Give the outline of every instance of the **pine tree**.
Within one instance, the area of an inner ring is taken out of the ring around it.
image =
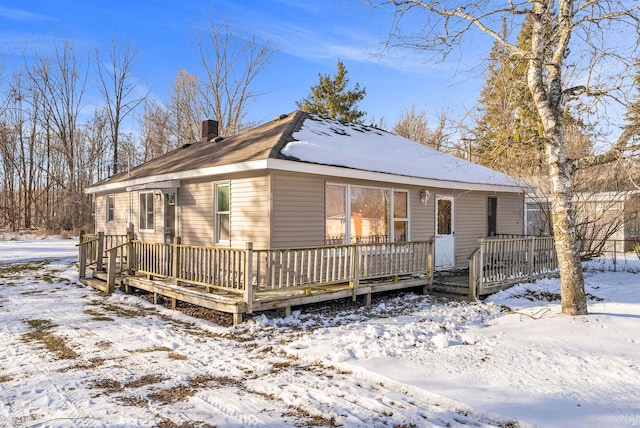
[[[508,169],[513,175],[528,175],[537,173],[543,167],[544,155],[540,139],[543,133],[541,122],[526,82],[527,62],[521,58],[511,55],[508,49],[496,41],[490,53],[487,80],[481,92],[479,101],[482,115],[476,126],[476,153],[481,163],[502,170]],[[531,25],[526,18],[518,37],[518,45],[526,45],[530,39]],[[503,27],[503,33],[507,32]]]
[[[366,88],[360,89],[360,85],[356,83],[353,89],[347,89],[349,82],[347,75],[347,71],[342,61],[338,59],[337,68],[337,72],[335,76],[319,74],[319,81],[317,85],[311,87],[311,94],[306,98],[301,101],[295,101],[298,108],[306,112],[330,117],[338,120],[358,123],[362,123],[362,119],[365,113],[356,108],[356,104],[363,99],[366,94]]]

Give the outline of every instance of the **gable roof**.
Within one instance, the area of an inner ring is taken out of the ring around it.
[[[86,193],[96,193],[127,188],[138,188],[160,182],[233,173],[243,171],[266,169],[286,170],[340,177],[347,177],[437,187],[474,190],[521,191],[515,178],[453,156],[376,128],[357,124],[340,122],[336,120],[297,111],[287,115],[282,115],[270,122],[216,142],[199,142],[170,152],[132,169],[113,176],[86,189]]]

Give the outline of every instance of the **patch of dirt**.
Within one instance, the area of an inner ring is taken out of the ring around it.
[[[216,428],[216,426],[200,421],[193,422],[191,421],[185,421],[179,424],[174,422],[170,419],[164,418],[154,426],[157,428]]]
[[[37,342],[43,345],[47,351],[55,354],[57,359],[76,359],[80,357],[74,350],[68,347],[64,339],[52,333],[50,329],[56,326],[49,321],[51,320],[41,319],[34,319],[30,320],[26,320],[26,322],[32,330],[29,332],[22,335],[24,341],[29,342]]]
[[[179,385],[181,386],[174,387],[156,392],[151,393],[147,395],[148,398],[165,404],[173,403],[181,401],[184,401],[195,394],[197,390],[189,386],[185,385]]]
[[[144,375],[139,378],[129,381],[123,384],[123,388],[137,388],[153,384],[159,383],[167,379],[167,378],[160,375],[154,374],[150,374],[148,375]]]

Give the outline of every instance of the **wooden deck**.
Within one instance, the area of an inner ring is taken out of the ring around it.
[[[433,242],[375,243],[287,249],[254,249],[250,243],[245,249],[184,246],[178,240],[173,244],[138,241],[130,235],[99,235],[81,235],[79,246],[80,281],[106,293],[113,293],[116,287],[126,292],[134,288],[171,299],[173,308],[180,301],[231,314],[235,324],[242,322],[243,314],[278,309],[288,315],[292,307],[338,299],[364,297],[366,303],[370,304],[372,294],[386,291],[417,288],[424,292],[471,300],[541,274],[550,271],[548,260],[555,261],[549,252],[548,242],[532,238],[520,238],[479,240],[480,246],[471,259],[468,273],[454,272],[447,275],[433,271]]]

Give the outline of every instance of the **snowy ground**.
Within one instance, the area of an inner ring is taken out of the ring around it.
[[[284,319],[262,314],[237,327],[224,327],[149,303],[140,297],[118,294],[107,297],[78,283],[75,262],[75,240],[40,240],[0,241],[0,427],[80,427],[341,426],[420,427],[469,425],[483,427],[603,427],[640,426],[640,275],[631,273],[587,272],[590,316],[570,317],[559,315],[558,279],[514,287],[481,303],[448,303],[408,293],[374,297],[370,310],[358,303],[342,302],[337,307],[306,307]]]

